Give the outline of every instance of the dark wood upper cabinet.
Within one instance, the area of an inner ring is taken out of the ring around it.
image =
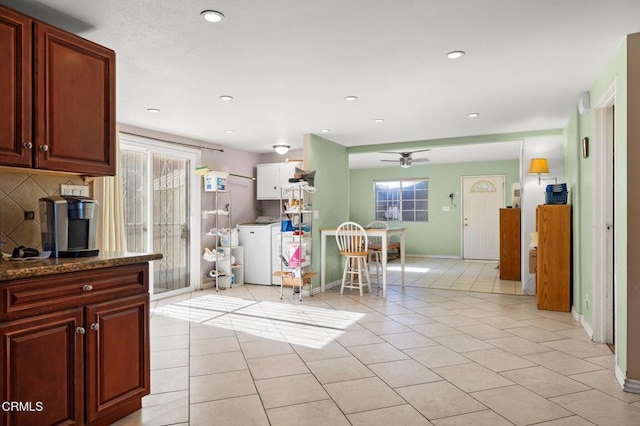
[[[32,139],[32,122],[31,118],[32,106],[32,28],[33,20],[25,16],[0,6],[0,94],[0,159],[0,164],[11,166],[19,166],[30,167],[32,162],[32,154],[28,144]]]
[[[0,6],[0,57],[10,59],[5,63],[0,64],[0,90],[11,95],[0,99],[0,165],[19,166],[97,176],[115,174],[115,53],[111,50],[55,27],[20,14]]]

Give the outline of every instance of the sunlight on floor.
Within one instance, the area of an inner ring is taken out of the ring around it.
[[[316,349],[320,349],[343,334],[345,330],[365,315],[360,313],[320,308],[302,305],[297,306],[266,301],[255,301],[213,294],[158,307],[152,310],[152,314],[184,320],[208,326],[218,327],[252,335]]]
[[[431,269],[432,268],[423,267],[409,266],[405,266],[405,273],[428,273]],[[401,265],[399,264],[390,264],[387,266],[387,270],[390,271],[401,272]]]

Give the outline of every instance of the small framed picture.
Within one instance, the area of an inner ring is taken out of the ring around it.
[[[582,152],[583,158],[588,158],[589,156],[589,139],[588,137],[584,137],[582,140]]]

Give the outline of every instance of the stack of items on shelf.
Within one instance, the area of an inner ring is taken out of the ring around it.
[[[211,171],[206,167],[196,169],[196,174],[203,176],[203,185],[204,191],[214,193],[213,210],[203,210],[203,219],[210,215],[214,217],[214,227],[205,235],[213,238],[213,248],[205,247],[203,257],[205,261],[213,263],[213,267],[207,275],[214,280],[216,291],[223,290],[236,284],[243,284],[243,277],[242,260],[244,256],[242,247],[238,245],[238,228],[231,228],[231,193],[228,189],[227,180],[229,175],[227,171]]]
[[[283,286],[293,287],[294,293],[298,293],[301,301],[303,287],[308,286],[310,295],[313,295],[312,286],[312,278],[317,274],[311,271],[311,252],[312,244],[311,233],[312,207],[310,201],[310,195],[316,191],[313,185],[315,172],[306,172],[296,169],[296,175],[289,183],[282,186],[280,200],[282,224],[280,235],[280,254],[281,264],[280,271],[275,271],[274,275],[281,278],[281,300],[283,293]]]

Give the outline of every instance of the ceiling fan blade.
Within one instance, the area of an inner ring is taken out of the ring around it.
[[[428,158],[413,158],[412,161],[415,162],[427,162],[431,160]]]
[[[427,148],[423,149],[410,151],[380,151],[379,153],[395,154],[400,155],[405,154],[409,154],[418,152],[422,152],[431,151],[431,149]]]
[[[386,162],[398,162],[398,160],[397,159],[391,160],[383,160],[385,159],[379,161]]]

